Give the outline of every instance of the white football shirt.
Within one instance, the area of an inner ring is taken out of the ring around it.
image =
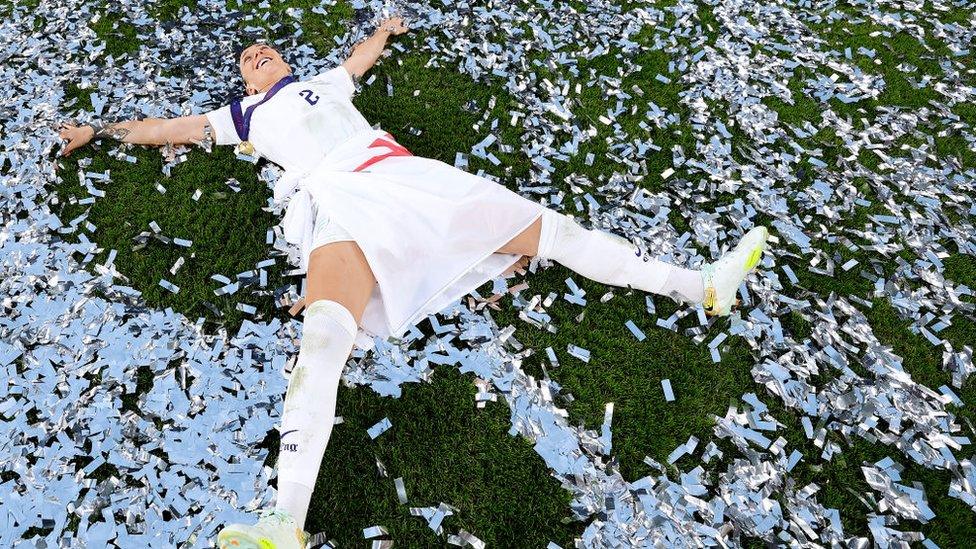
[[[358,132],[372,128],[351,101],[355,86],[346,68],[340,65],[305,81],[295,81],[281,88],[272,98],[255,109],[251,118],[249,139],[258,154],[287,170],[308,171],[335,146]],[[241,141],[236,132],[229,105],[205,113],[213,130],[217,145],[236,144]],[[263,99],[265,93],[244,97],[241,101],[242,111]]]
[[[448,306],[512,266],[520,256],[494,253],[540,218],[544,207],[494,182],[438,160],[408,155],[390,155],[394,147],[374,145],[376,140],[387,141],[383,130],[373,130],[351,102],[355,86],[345,67],[339,66],[304,82],[290,83],[254,111],[249,139],[259,154],[288,170],[275,184],[275,200],[290,196],[282,224],[287,242],[301,246],[303,268],[307,269],[313,240],[315,209],[327,208],[330,218],[359,244],[377,282],[360,322],[363,332],[379,336],[401,336],[410,326]],[[228,106],[206,113],[218,144],[239,143]],[[383,158],[360,172],[353,171],[364,159]],[[242,102],[242,109],[262,99],[264,94],[246,97]],[[356,342],[365,349],[362,338]]]

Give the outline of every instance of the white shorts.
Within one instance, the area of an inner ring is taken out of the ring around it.
[[[334,221],[326,209],[320,209],[316,216],[313,232],[312,244],[310,249],[313,251],[317,248],[335,242],[350,241],[354,240],[351,235]]]

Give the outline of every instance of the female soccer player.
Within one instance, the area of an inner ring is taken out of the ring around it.
[[[571,217],[552,211],[493,182],[433,159],[415,157],[386,132],[372,129],[351,101],[357,79],[370,69],[383,52],[388,37],[407,32],[402,18],[387,19],[339,66],[306,80],[297,80],[277,50],[260,42],[243,49],[238,60],[247,95],[240,101],[201,115],[167,119],[134,120],[77,127],[66,124],[59,135],[67,141],[63,155],[99,137],[139,144],[235,144],[239,154],[264,157],[287,170],[274,189],[275,199],[290,201],[283,222],[286,239],[302,247],[301,264],[306,269],[305,318],[298,359],[290,379],[281,420],[277,507],[264,513],[254,525],[229,524],[218,535],[219,548],[304,548],[303,528],[314,484],[334,421],[337,387],[358,331],[377,336],[399,336],[416,323],[509,269],[522,255],[551,259],[586,277],[605,284],[631,287],[703,306],[710,315],[728,315],[741,282],[760,260],[768,234],[762,226],[749,231],[734,250],[696,272],[650,258],[626,239],[580,226]]]

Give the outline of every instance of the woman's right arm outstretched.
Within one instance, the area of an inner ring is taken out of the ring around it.
[[[80,126],[63,124],[59,136],[68,142],[60,155],[65,156],[88,143],[93,139],[108,138],[123,142],[143,145],[192,144],[196,143],[206,146],[214,143],[213,133],[205,115],[195,115],[170,119],[146,119]]]

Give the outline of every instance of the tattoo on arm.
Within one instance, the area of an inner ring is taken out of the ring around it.
[[[121,141],[130,133],[131,130],[121,127],[121,123],[111,123],[105,124],[96,122],[91,125],[94,130],[94,138],[96,139],[106,137]]]

